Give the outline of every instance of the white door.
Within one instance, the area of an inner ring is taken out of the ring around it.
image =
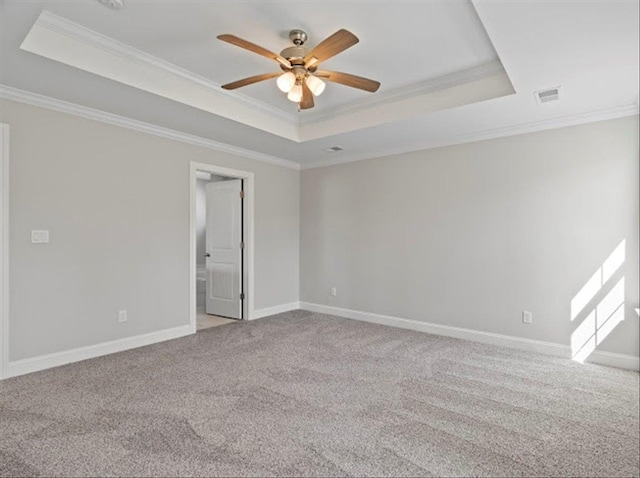
[[[241,197],[242,181],[238,179],[206,183],[206,258],[207,278],[206,313],[238,319],[242,318],[242,270],[241,227],[242,201]]]

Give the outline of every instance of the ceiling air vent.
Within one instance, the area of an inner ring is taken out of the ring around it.
[[[339,152],[344,150],[344,148],[339,146],[333,146],[324,150],[325,151],[331,153]]]
[[[534,95],[538,103],[542,104],[559,100],[560,98],[561,87],[555,87],[535,92]]]

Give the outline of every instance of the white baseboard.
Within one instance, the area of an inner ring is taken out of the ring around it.
[[[258,319],[280,313],[296,310],[300,308],[300,302],[290,302],[292,303],[283,304],[266,308],[255,310],[253,316],[251,320]]]
[[[640,357],[636,357],[629,355],[596,350],[585,360],[588,362],[619,368],[640,371]]]
[[[193,333],[189,324],[177,327],[116,340],[55,353],[9,362],[7,369],[8,373],[5,378],[13,377],[71,363],[85,360],[148,345],[189,335]]]
[[[362,321],[479,342],[494,345],[503,346],[563,357],[570,358],[570,346],[462,328],[429,323],[395,317],[323,305],[304,302],[294,302],[256,310],[253,319],[257,319],[302,308],[306,310]],[[5,379],[71,363],[98,357],[189,335],[193,333],[190,324],[178,327],[149,333],[41,356],[9,362]],[[601,351],[596,351],[588,358],[589,362],[638,371],[640,367],[640,357]]]
[[[567,358],[571,358],[571,348],[566,345],[486,332],[470,329],[423,322],[395,317],[324,305],[305,302],[300,302],[300,308],[314,312],[328,314],[351,319],[434,334],[479,342],[487,344],[514,348]],[[640,370],[640,358],[635,356],[599,351],[594,351],[586,361],[594,363],[632,370]]]

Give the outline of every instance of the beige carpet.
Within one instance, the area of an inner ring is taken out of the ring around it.
[[[251,322],[239,322],[206,330],[184,338],[0,382],[0,475],[5,476],[639,476],[639,381],[637,373],[528,353],[299,311]]]
[[[196,323],[196,330],[199,331],[213,327],[232,323],[237,322],[237,320],[213,315],[209,315],[203,312],[197,314]]]

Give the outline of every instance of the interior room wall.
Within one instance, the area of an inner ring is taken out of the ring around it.
[[[624,278],[624,319],[598,346],[598,350],[637,356],[639,347],[638,290],[639,245],[638,116],[302,171],[301,189],[301,301],[566,345],[570,344],[572,334],[599,313],[598,326],[619,282]],[[611,275],[609,257],[624,240],[624,264]],[[572,303],[580,302],[579,291],[594,292],[572,321]],[[533,312],[533,324],[523,324],[522,311]],[[332,287],[337,288],[337,297],[329,295]]]
[[[260,309],[298,301],[299,258],[299,171],[171,140],[16,102],[3,100],[0,109],[0,121],[11,125],[10,222],[10,359],[15,361],[189,324],[189,161],[195,161],[253,172],[255,176],[255,308]],[[31,229],[50,230],[50,244],[30,244]],[[128,310],[128,321],[122,324],[117,321],[119,310]]]

